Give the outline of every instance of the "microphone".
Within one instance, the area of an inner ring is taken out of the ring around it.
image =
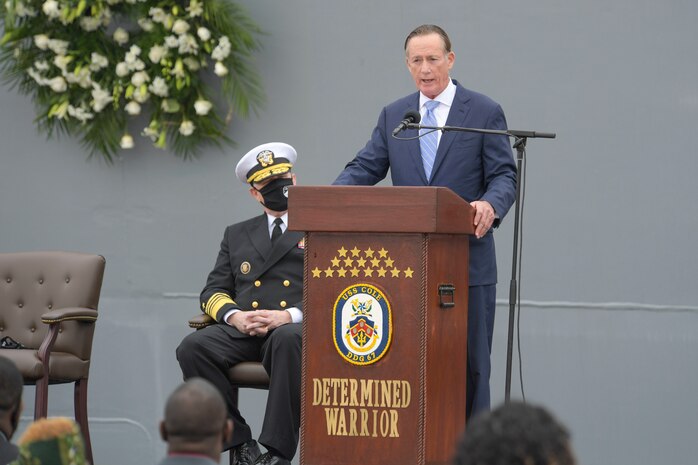
[[[420,113],[414,110],[408,110],[405,114],[402,121],[400,123],[392,132],[392,136],[396,136],[400,132],[405,129],[406,129],[409,124],[415,124],[420,122],[421,118]]]

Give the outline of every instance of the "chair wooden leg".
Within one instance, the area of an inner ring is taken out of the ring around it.
[[[90,464],[94,464],[89,430],[87,408],[87,393],[88,379],[85,379],[76,380],[74,392],[74,402],[75,418],[81,430],[85,445],[85,449],[86,457]]]
[[[47,414],[48,392],[48,375],[36,381],[35,386],[36,390],[35,397],[34,420],[37,420],[41,418],[46,418]]]

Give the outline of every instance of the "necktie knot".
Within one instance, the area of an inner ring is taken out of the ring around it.
[[[430,100],[425,102],[425,106],[428,112],[433,112],[434,109],[437,108],[440,102],[435,100]]]

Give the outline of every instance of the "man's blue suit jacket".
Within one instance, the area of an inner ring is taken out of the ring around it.
[[[507,136],[450,131],[444,132],[440,140],[431,179],[427,180],[424,172],[418,139],[406,141],[393,138],[391,134],[401,121],[408,110],[419,110],[419,93],[416,92],[384,107],[369,142],[345,168],[333,184],[344,185],[373,185],[384,179],[390,169],[393,186],[447,186],[466,201],[485,200],[491,204],[497,216],[494,226],[498,225],[515,200],[516,180],[516,167]],[[486,96],[466,89],[453,80],[457,90],[447,121],[447,126],[506,130],[506,121],[501,106]],[[496,284],[497,276],[494,241],[491,230],[479,240],[472,236],[470,240],[470,265],[469,276],[470,286]],[[418,130],[406,130],[397,136],[405,138],[418,136]]]

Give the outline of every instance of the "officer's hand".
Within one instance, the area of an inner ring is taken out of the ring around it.
[[[240,311],[234,313],[228,318],[227,323],[234,327],[239,331],[244,334],[249,335],[255,335],[251,333],[261,326],[260,322],[255,322],[254,318],[256,311]]]
[[[270,331],[278,327],[291,322],[291,317],[290,313],[284,310],[258,310],[252,313],[254,313],[252,320],[254,326],[249,334],[259,336],[265,336]]]

